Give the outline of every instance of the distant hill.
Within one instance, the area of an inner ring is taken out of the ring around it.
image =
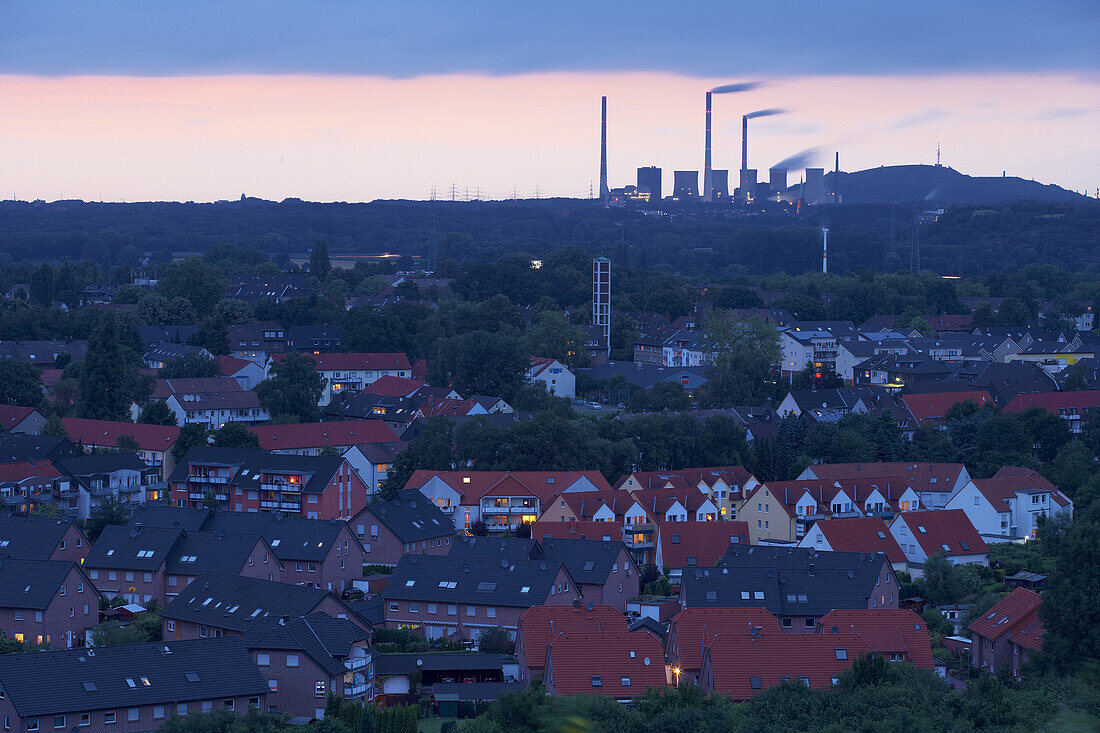
[[[981,204],[1003,204],[1018,201],[1036,201],[1054,203],[1075,203],[1085,199],[1082,195],[1051,184],[1045,184],[1016,177],[975,177],[963,174],[949,167],[926,165],[906,165],[902,166],[886,166],[854,172],[840,172],[840,189],[843,204],[878,204],[922,202],[943,206]],[[833,191],[834,174],[830,172],[825,177],[827,191]]]

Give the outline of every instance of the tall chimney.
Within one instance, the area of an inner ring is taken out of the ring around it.
[[[708,91],[706,95],[705,140],[705,159],[704,163],[703,200],[709,202],[713,200],[712,159],[711,155],[712,135],[711,130],[712,108],[712,93]]]
[[[609,200],[609,190],[607,180],[607,96],[602,96],[601,144],[600,186],[600,197],[603,202]]]
[[[836,151],[835,158],[833,202],[835,204],[840,204],[839,181],[839,151]]]
[[[742,150],[742,158],[741,171],[744,172],[747,168],[747,142],[748,120],[748,116],[744,114],[743,119]]]

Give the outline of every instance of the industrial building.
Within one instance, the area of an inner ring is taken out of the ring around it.
[[[699,197],[698,181],[699,171],[674,171],[674,184],[673,197],[678,200],[695,199]]]
[[[648,201],[660,201],[662,194],[662,169],[655,166],[641,167],[637,169],[637,193],[641,196],[648,196]]]

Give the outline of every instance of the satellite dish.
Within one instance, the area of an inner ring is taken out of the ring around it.
[[[594,604],[591,600],[586,603],[586,609],[590,612],[594,610]]]
[[[651,662],[649,657],[645,657],[643,660],[643,664],[646,666],[650,666]]]

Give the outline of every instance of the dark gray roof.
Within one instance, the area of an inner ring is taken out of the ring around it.
[[[240,638],[219,638],[40,652],[0,656],[0,683],[19,716],[39,716],[69,712],[121,708],[195,700],[261,695],[268,691],[267,685]]]
[[[608,361],[591,368],[578,370],[578,375],[587,374],[597,380],[606,380],[619,375],[628,383],[641,388],[648,389],[660,382],[669,381],[679,382],[682,375],[686,374],[697,379],[702,383],[706,381],[706,367],[668,367],[652,364],[646,364],[629,361]]]
[[[1039,364],[1028,362],[1010,362],[1006,363],[990,362],[973,383],[974,388],[986,388],[993,397],[998,406],[1003,407],[1019,394],[1053,391],[1057,389],[1057,383]]]
[[[79,451],[72,443],[65,439],[48,436],[23,434],[0,431],[0,463],[10,463],[41,459],[55,459],[62,456],[76,455]]]
[[[200,447],[191,447],[169,477],[170,482],[183,482],[187,480],[189,463],[195,463],[234,466],[239,468],[231,481],[232,485],[244,488],[259,489],[260,474],[265,470],[280,471],[294,471],[308,477],[302,487],[303,493],[322,493],[344,461],[341,457],[289,455],[271,453],[258,449]]]
[[[35,517],[0,517],[0,554],[15,558],[37,560],[47,560],[58,546],[65,534],[73,523],[69,520],[50,519]]]
[[[209,531],[183,531],[169,554],[165,571],[172,574],[187,575],[196,575],[205,570],[210,570],[229,573],[240,573],[247,565],[249,555],[262,540],[259,534],[233,534]],[[255,562],[262,562],[262,558],[255,558]]]
[[[370,634],[346,619],[334,618],[322,612],[284,620],[270,618],[252,627],[242,636],[246,645],[250,650],[297,650],[306,654],[332,677],[342,675],[345,670],[343,660],[349,656],[353,643],[370,639]]]
[[[351,602],[347,606],[363,621],[372,627],[380,627],[384,625],[385,602],[380,596],[373,598],[364,598],[360,600]]]
[[[503,557],[513,561],[534,559],[539,553],[536,541],[532,538],[459,536],[455,539],[449,553],[450,557],[476,563],[486,561],[499,562]]]
[[[537,560],[467,560],[450,556],[404,555],[390,578],[382,595],[386,599],[396,599],[445,603],[493,605],[497,606],[526,608],[543,604],[550,594],[551,587],[561,565]],[[444,584],[454,584],[453,588]]]
[[[763,607],[778,616],[819,616],[835,609],[867,608],[886,558],[881,554],[826,552],[797,548],[742,545],[730,545],[719,567],[693,570],[685,569],[681,582],[681,596],[685,607]]]
[[[414,406],[411,400],[400,397],[353,392],[355,393],[346,393],[329,403],[324,409],[324,413],[327,418],[354,419],[381,419],[407,421],[412,419],[414,412]],[[382,412],[376,412],[374,408],[379,408]]]
[[[175,507],[148,503],[132,509],[129,525],[140,526],[174,528],[186,530],[201,530],[212,512],[208,509],[200,508]]]
[[[538,559],[555,563],[562,562],[576,582],[584,584],[604,584],[613,574],[613,569],[624,546],[621,541],[610,541],[556,538],[543,538],[538,541],[541,549]],[[626,567],[619,567],[618,572],[626,584]],[[631,578],[636,583],[638,577],[636,573]]]
[[[629,624],[628,631],[632,632],[647,631],[655,634],[658,638],[663,639],[667,636],[669,626],[668,622],[662,623],[648,616],[644,616]]]
[[[243,577],[226,573],[207,571],[200,574],[182,592],[169,602],[162,612],[162,617],[244,632],[260,621],[309,615],[330,593],[322,589]]]
[[[107,453],[98,455],[88,455],[60,458],[55,460],[54,464],[62,471],[74,477],[87,477],[99,474],[108,474],[116,471],[127,470],[142,472],[155,472],[156,468],[151,468],[134,453]]]
[[[149,347],[162,343],[186,343],[193,337],[197,329],[195,325],[150,325],[146,326],[138,326],[137,331],[142,343]]]
[[[45,609],[56,594],[74,565],[72,561],[31,560],[7,558],[0,558],[0,608],[31,609]]]
[[[281,513],[219,511],[212,514],[204,525],[202,529],[226,532],[233,532],[262,535],[276,557],[283,561],[322,562],[326,558],[345,523],[339,520],[310,519]]]
[[[173,528],[107,525],[88,553],[85,563],[85,567],[96,568],[121,569],[154,572],[163,565],[182,534],[181,530]]]
[[[503,668],[503,655],[471,652],[443,652],[441,653],[406,654],[378,654],[373,657],[376,675],[393,674],[409,674],[417,670],[428,671],[500,670]]]
[[[396,500],[369,504],[354,518],[349,520],[349,524],[365,523],[367,517],[372,517],[387,528],[404,543],[408,543],[455,534],[453,521],[428,499],[418,492],[403,492]]]
[[[858,395],[850,388],[823,389],[791,390],[789,394],[801,410],[834,409],[845,409],[850,410],[858,400]]]
[[[524,687],[523,683],[513,682],[482,682],[478,683],[460,682],[447,683],[439,682],[432,685],[432,695],[435,700],[490,701],[508,693],[522,691]]]

